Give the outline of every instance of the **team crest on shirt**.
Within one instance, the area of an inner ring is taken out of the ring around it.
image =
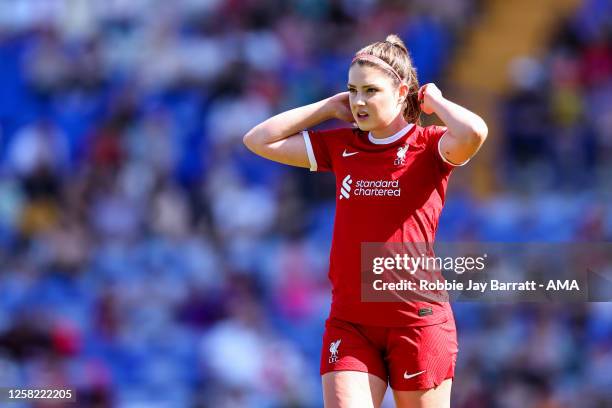
[[[406,153],[407,153],[409,145],[405,143],[405,145],[398,148],[397,154],[396,158],[394,162],[395,165],[403,165],[405,162]]]
[[[338,361],[338,349],[341,342],[341,339],[339,339],[334,342],[332,342],[331,341],[329,350],[330,352],[329,363],[334,363]]]

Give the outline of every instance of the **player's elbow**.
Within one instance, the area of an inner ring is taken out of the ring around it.
[[[242,139],[243,143],[248,149],[252,151],[252,139],[253,137],[251,131],[249,131],[244,135]]]
[[[468,136],[469,144],[477,148],[481,146],[485,141],[487,137],[488,133],[488,128],[484,120],[480,119],[471,124],[470,129]]]
[[[486,139],[488,135],[488,128],[484,120],[481,119],[477,121],[477,122],[473,127],[473,132],[475,136],[475,137],[479,142],[479,144],[483,144]]]
[[[259,154],[258,152],[261,150],[262,142],[263,139],[256,128],[253,128],[243,136],[243,143],[248,149],[254,153]]]

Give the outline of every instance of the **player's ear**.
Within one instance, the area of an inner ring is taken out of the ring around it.
[[[408,97],[409,95],[409,86],[404,83],[403,83],[399,85],[398,90],[399,103],[404,103]]]

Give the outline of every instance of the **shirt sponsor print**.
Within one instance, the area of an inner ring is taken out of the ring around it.
[[[339,199],[348,199],[352,196],[363,196],[368,197],[372,196],[381,197],[401,197],[401,188],[399,184],[399,180],[386,180],[382,179],[374,180],[368,180],[360,179],[355,181],[350,174],[343,178],[340,189]]]

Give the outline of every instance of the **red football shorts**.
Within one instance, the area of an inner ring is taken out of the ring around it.
[[[445,323],[425,326],[390,328],[361,325],[334,318],[326,319],[320,367],[321,375],[333,371],[358,371],[374,374],[390,384],[392,389],[403,391],[425,390],[436,387],[445,379],[453,378],[458,350],[456,331],[454,318],[450,317]]]

